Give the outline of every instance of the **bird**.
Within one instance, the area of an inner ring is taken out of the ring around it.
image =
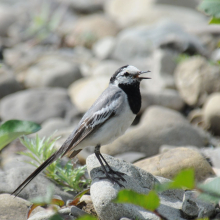
[[[140,82],[144,79],[151,79],[147,77],[140,76],[151,71],[141,71],[137,68],[131,65],[126,65],[121,67],[114,73],[110,79],[109,85],[84,115],[74,130],[58,150],[44,162],[19,185],[12,193],[12,195],[17,196],[38,174],[50,164],[56,160],[66,155],[70,158],[74,157],[84,148],[88,146],[94,146],[95,148],[94,152],[96,157],[99,161],[105,175],[103,178],[109,179],[112,183],[116,183],[121,187],[125,187],[118,181],[120,180],[125,181],[123,173],[112,169],[100,152],[101,146],[106,145],[112,142],[120,136],[124,134],[133,121],[140,110],[141,104]]]

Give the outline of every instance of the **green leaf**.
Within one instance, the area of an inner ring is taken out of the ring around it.
[[[9,143],[17,138],[22,135],[26,134],[30,134],[36,132],[41,129],[40,125],[37,124],[33,122],[27,121],[14,120],[11,120],[7,121],[0,126],[0,150]]]
[[[57,213],[55,214],[51,217],[50,218],[49,220],[63,220],[63,218]]]
[[[140,206],[150,211],[153,211],[158,208],[160,204],[160,200],[159,197],[155,191],[150,191],[147,195],[143,194],[140,194],[134,191],[125,189],[126,190],[121,190],[118,194],[116,200],[115,198],[114,202],[119,203],[130,203],[135,205]]]
[[[170,189],[179,189],[183,188],[188,189],[193,189],[195,185],[194,172],[194,170],[192,169],[185,169],[187,170],[182,170],[173,180],[172,182],[171,182],[160,184],[155,185],[155,190],[159,192],[164,191]]]
[[[218,18],[220,18],[220,0],[203,0],[198,7],[198,9],[206,13],[207,15],[212,16]]]
[[[209,20],[209,24],[220,24],[220,18],[212,17],[210,21]]]
[[[203,184],[198,184],[197,188],[200,190],[201,194],[199,195],[199,199],[200,198],[206,201],[217,203],[220,201],[220,193],[219,189],[220,183],[220,177],[216,177],[218,178],[215,178],[211,181],[207,183]]]
[[[82,216],[76,219],[79,220],[97,220],[97,218],[93,216],[89,215],[86,215]]]

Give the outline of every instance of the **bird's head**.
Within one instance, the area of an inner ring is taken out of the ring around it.
[[[116,71],[113,75],[110,80],[110,84],[112,84],[118,86],[120,84],[125,84],[129,85],[136,84],[141,82],[141,80],[146,79],[151,79],[148,77],[142,77],[140,76],[141,74],[151,72],[149,71],[141,71],[135,67],[130,65],[125,65],[127,66],[123,66]]]

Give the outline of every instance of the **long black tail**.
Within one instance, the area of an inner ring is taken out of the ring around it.
[[[10,194],[13,195],[17,196],[31,181],[44,169],[50,164],[57,159],[57,152],[56,152],[37,168],[31,175],[27,177],[28,178],[24,180],[23,183],[19,185],[15,191]]]

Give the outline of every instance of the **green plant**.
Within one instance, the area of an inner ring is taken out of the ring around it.
[[[39,12],[35,13],[30,15],[31,19],[30,24],[26,31],[26,34],[33,37],[37,38],[37,40],[41,41],[48,37],[48,36],[56,31],[60,24],[64,13],[65,12],[57,8],[55,11],[51,10],[50,6],[48,3],[44,3],[41,7]]]
[[[211,19],[209,23],[212,24],[220,24],[220,0],[203,0],[198,7],[199,10],[206,13],[207,15],[211,16]]]
[[[36,132],[41,129],[40,125],[37,124],[33,122],[28,121],[14,120],[10,120],[0,125],[0,151],[9,143],[22,135],[26,134],[30,134]]]
[[[86,166],[78,167],[79,168],[74,168],[72,163],[69,161],[63,166],[61,165],[61,161],[62,160],[58,159],[48,166],[44,171],[45,175],[57,183],[62,186],[65,191],[80,191],[84,188],[90,184],[90,180],[86,179],[84,175],[86,170]],[[41,139],[37,134],[35,139],[31,139],[25,136],[20,139],[21,143],[30,151],[26,152],[20,152],[20,154],[24,155],[32,159],[31,161],[25,161],[31,164],[36,167],[37,167],[41,164],[54,153],[56,152],[55,145],[56,140],[59,138],[53,139],[50,137]]]

